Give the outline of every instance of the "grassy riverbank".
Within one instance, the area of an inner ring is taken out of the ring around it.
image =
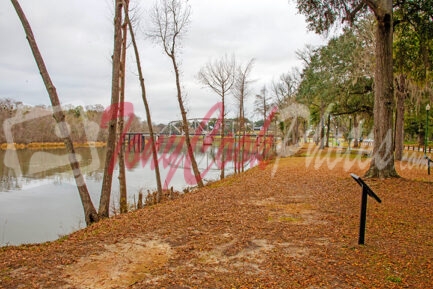
[[[38,143],[20,144],[15,143],[11,144],[5,143],[0,144],[0,149],[5,150],[10,149],[14,150],[21,149],[36,149],[34,150],[43,149],[57,149],[57,148],[61,149],[65,148],[65,144],[62,142],[36,142]],[[103,142],[96,142],[76,143],[74,141],[74,146],[75,148],[84,147],[105,147],[107,143]]]
[[[363,174],[367,168],[364,157],[356,158],[305,150],[297,153],[303,157],[288,157],[211,184],[205,188],[186,194],[175,200],[152,206],[104,221],[53,242],[37,245],[0,248],[0,288],[84,288],[349,288],[431,288],[433,273],[433,211],[433,176],[428,176],[425,167],[399,163],[395,164],[402,178],[366,181],[382,200],[381,204],[369,199],[365,246],[357,245],[361,189],[351,177],[349,173]]]

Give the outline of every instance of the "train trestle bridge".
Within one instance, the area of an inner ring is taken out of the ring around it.
[[[212,145],[216,140],[220,140],[222,135],[221,128],[221,121],[214,118],[194,118],[188,120],[189,126],[189,132],[190,136],[203,143],[203,145]],[[244,134],[237,131],[238,125],[238,121],[229,119],[225,121],[225,130],[224,139],[230,139],[230,142],[236,142],[242,138],[249,143],[254,142],[258,146],[269,143],[273,145],[274,139],[274,135],[263,132],[249,130],[249,133]],[[125,132],[123,135],[123,144],[126,150],[132,152],[142,152],[144,149],[146,144],[150,139],[150,134],[146,132]],[[157,133],[155,133],[156,143],[161,144],[171,139],[181,138],[185,136],[182,128],[183,124],[182,121],[171,121],[161,130]],[[252,124],[248,123],[247,128],[252,128]]]

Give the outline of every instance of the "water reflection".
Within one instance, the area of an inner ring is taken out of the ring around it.
[[[5,191],[16,190],[21,188],[18,182],[18,180],[14,175],[14,173],[12,169],[8,167],[6,167],[2,165],[1,167],[0,165],[0,190],[1,192]],[[0,155],[1,157],[1,153],[0,151]]]
[[[4,161],[0,169],[0,177],[2,182],[0,191],[7,191],[20,189],[22,184],[26,184],[35,180],[51,178],[55,175],[57,180],[65,178],[68,180],[73,176],[69,164],[68,155],[65,149],[53,149],[41,150],[23,149],[25,150],[7,151],[0,151],[0,159],[5,160],[11,154],[15,154],[19,162],[10,163]],[[104,149],[77,148],[76,154],[85,175],[90,176],[99,171],[101,171],[105,153]]]
[[[39,242],[57,239],[60,235],[69,233],[85,225],[81,204],[72,173],[68,164],[66,150],[62,149],[42,150],[0,151],[0,158],[2,162],[0,169],[0,245]],[[177,139],[161,141],[158,147],[159,160],[162,180],[165,187],[173,187],[178,190],[195,184],[191,168],[182,143]],[[156,190],[156,185],[150,151],[145,146],[143,151],[139,152],[127,151],[126,156],[127,173],[126,177],[129,203],[133,204],[138,199],[137,195],[140,190]],[[227,174],[234,172],[234,161],[240,154],[234,145],[227,145],[224,151],[226,156],[225,163],[221,161],[222,150],[218,143],[210,146],[199,144],[195,145],[195,154],[199,168],[203,175],[205,180],[214,180],[218,178],[220,170],[224,165]],[[98,206],[105,159],[105,148],[78,148],[76,151],[93,203]],[[256,165],[262,153],[255,145],[246,146],[244,158],[244,164],[245,168]],[[113,170],[112,201],[112,209],[116,209],[119,202],[118,189],[118,167]],[[9,162],[13,158],[17,159],[18,163]]]

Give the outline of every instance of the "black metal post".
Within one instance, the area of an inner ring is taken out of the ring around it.
[[[360,220],[360,224],[359,235],[358,244],[360,245],[364,245],[365,235],[366,222],[367,206],[367,200],[368,195],[364,187],[363,186],[362,193],[361,209]]]
[[[360,217],[359,237],[358,242],[359,245],[364,245],[365,235],[366,221],[367,205],[367,200],[369,195],[379,203],[383,202],[381,200],[369,187],[360,177],[355,174],[352,173],[351,176],[362,188],[361,212]]]

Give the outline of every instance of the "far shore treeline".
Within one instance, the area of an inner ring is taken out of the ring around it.
[[[63,143],[63,141],[57,132],[56,127],[56,122],[52,115],[52,108],[49,106],[41,105],[33,106],[25,105],[15,100],[0,98],[0,123],[4,124],[6,120],[12,120],[12,125],[10,125],[13,142],[17,144],[28,145],[32,143]],[[108,134],[106,127],[101,129],[100,125],[103,113],[105,108],[101,105],[92,105],[80,106],[66,105],[63,107],[71,136],[74,142],[79,143],[85,143],[89,141],[106,143]],[[138,132],[148,132],[147,122],[143,121],[136,115],[131,124],[129,131]],[[0,130],[0,144],[4,144],[8,142],[7,133],[3,126]],[[32,114],[33,116],[31,120],[26,120],[25,115]]]
[[[51,106],[43,105],[26,105],[19,101],[7,98],[0,98],[0,121],[3,125],[0,130],[0,149],[8,149],[7,143],[14,143],[16,149],[33,148],[51,148],[64,147],[64,143],[57,130],[57,124],[53,116],[53,110]],[[76,106],[69,104],[62,106],[64,111],[66,120],[72,140],[77,147],[84,146],[88,143],[97,146],[103,146],[107,143],[108,137],[108,131],[106,127],[101,126],[104,112],[107,108],[100,104],[81,106]],[[126,132],[140,132],[148,134],[149,130],[147,122],[134,114],[131,123]],[[261,120],[252,123],[245,117],[245,121],[251,131],[254,127],[262,127],[265,121]],[[167,125],[162,123],[159,124],[153,123],[153,131],[160,134]],[[238,123],[236,120],[234,126],[235,127],[227,126],[225,131],[239,130]],[[210,120],[209,124],[215,124],[216,120]],[[4,125],[9,120],[9,125]],[[10,135],[8,140],[7,134]]]

